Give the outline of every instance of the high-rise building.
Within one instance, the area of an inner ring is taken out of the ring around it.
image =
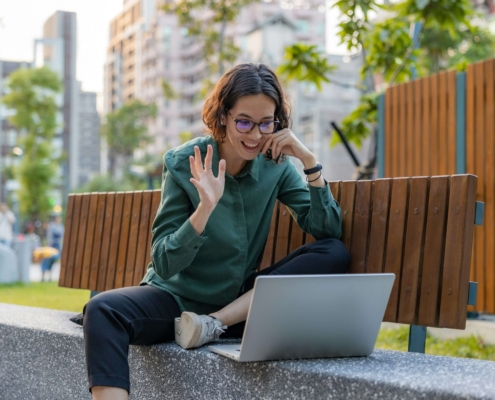
[[[43,30],[43,38],[35,40],[35,64],[43,64],[58,73],[63,83],[63,93],[58,100],[60,108],[60,133],[54,141],[55,148],[65,152],[66,159],[60,172],[65,196],[73,189],[89,180],[95,174],[100,173],[100,157],[99,116],[96,109],[96,93],[82,91],[80,84],[76,79],[77,31],[77,15],[73,12],[57,11],[45,22]],[[37,62],[37,44],[42,44],[42,62]]]
[[[4,172],[3,168],[14,166],[20,153],[16,155],[14,149],[17,144],[19,132],[16,128],[9,124],[8,119],[12,112],[13,111],[7,109],[1,102],[0,105],[0,182],[0,202],[3,202],[7,200],[7,192],[5,184],[8,177]],[[11,61],[4,61],[0,60],[0,99],[5,93],[5,84],[10,74],[18,69],[30,67],[30,63],[25,61],[21,62]]]
[[[43,43],[43,64],[58,72],[62,80],[64,89],[62,98],[61,107],[62,124],[61,131],[62,147],[67,157],[63,167],[63,173],[65,194],[78,185],[78,178],[79,174],[78,159],[79,124],[78,117],[79,88],[76,78],[77,29],[77,23],[76,12],[56,11],[45,23],[43,29],[43,39],[36,41]]]
[[[81,185],[87,182],[96,174],[100,172],[100,118],[97,109],[97,93],[91,92],[85,92],[80,89],[79,96],[78,108],[79,116],[78,115],[79,124],[78,165],[78,175],[77,184]]]
[[[149,132],[155,139],[148,151],[160,154],[169,148],[176,146],[189,137],[202,135],[204,127],[201,118],[203,102],[200,93],[205,75],[205,65],[200,44],[187,34],[187,30],[179,26],[175,15],[162,13],[157,6],[162,3],[154,0],[126,0],[122,11],[110,22],[110,39],[105,67],[104,111],[107,113],[118,108],[129,99],[138,98],[146,102],[155,102],[158,107],[158,116],[149,126]],[[236,23],[227,26],[226,35],[233,37],[241,52],[237,62],[263,62],[275,68],[282,62],[284,47],[297,42],[312,43],[321,51],[325,50],[326,0],[291,1],[287,0],[262,0],[243,9]],[[328,150],[329,135],[329,118],[339,120],[356,105],[360,92],[343,86],[328,86],[321,94],[303,84],[293,84],[288,90],[293,103],[292,114],[295,132],[320,159],[322,163],[334,153],[342,153],[342,149]],[[355,83],[359,78],[359,61],[355,59],[348,63],[343,57],[334,57],[329,61],[342,67],[337,72],[341,81]],[[333,171],[332,177],[349,178],[353,169],[345,154],[344,161],[346,172],[338,175],[341,169],[332,168],[331,161],[326,171]],[[178,99],[168,100],[164,98],[161,87],[162,80],[168,82],[179,95]],[[330,103],[337,108],[331,109]]]

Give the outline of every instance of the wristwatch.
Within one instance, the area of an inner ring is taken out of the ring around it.
[[[310,175],[317,172],[322,170],[322,166],[318,161],[317,164],[315,167],[307,169],[304,169],[303,171],[305,175]]]

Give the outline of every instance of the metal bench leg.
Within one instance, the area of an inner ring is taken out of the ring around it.
[[[410,329],[408,347],[408,352],[425,353],[425,349],[426,339],[427,328],[424,326],[410,325]]]

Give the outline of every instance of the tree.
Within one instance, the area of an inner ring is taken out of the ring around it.
[[[470,0],[402,0],[392,5],[370,0],[339,0],[333,5],[341,11],[344,21],[339,24],[339,35],[342,43],[352,52],[359,52],[363,60],[363,65],[361,71],[364,93],[358,105],[341,123],[346,138],[361,147],[362,141],[376,128],[377,118],[377,100],[381,90],[397,82],[406,82],[416,76],[424,76],[450,68],[465,69],[468,64],[492,56],[495,49],[495,39],[488,29],[473,22],[482,20],[475,14]],[[286,49],[285,60],[277,71],[286,79],[312,83],[321,91],[321,84],[331,82],[332,67],[325,64],[325,55],[317,52],[313,46],[305,44],[295,44]],[[416,40],[410,35],[411,27],[416,24],[419,28]],[[374,83],[377,75],[381,76],[385,84],[379,87]],[[372,21],[378,12],[382,12],[388,18]],[[341,140],[335,134],[331,144],[335,144]]]
[[[348,50],[360,52],[363,58],[362,77],[366,84],[367,89],[358,106],[351,114],[342,121],[342,129],[349,140],[360,146],[363,140],[377,127],[377,104],[378,94],[392,84],[411,80],[416,74],[419,78],[454,66],[460,70],[466,68],[467,64],[481,59],[493,54],[495,41],[492,34],[481,23],[482,19],[477,16],[470,0],[404,0],[391,4],[380,5],[376,0],[338,0],[334,6],[338,7],[345,19],[339,26],[341,42],[347,45]],[[373,23],[372,18],[380,10],[389,17]],[[378,87],[373,79],[377,74],[382,77],[384,84]],[[417,28],[415,39],[410,35],[411,28]]]
[[[316,86],[319,92],[322,90],[322,84],[330,82],[329,76],[337,67],[328,64],[325,56],[322,52],[318,51],[316,46],[302,43],[297,43],[285,48],[284,61],[279,67],[277,71],[284,80],[289,81],[297,81],[310,83]]]
[[[55,186],[54,178],[57,170],[57,165],[61,160],[61,155],[57,156],[52,144],[52,140],[58,127],[57,120],[58,107],[55,97],[62,89],[62,84],[57,74],[46,67],[35,69],[19,69],[10,75],[7,85],[7,94],[2,98],[2,102],[9,108],[15,111],[15,114],[9,117],[9,122],[21,131],[18,142],[18,146],[23,149],[23,156],[19,166],[15,168],[14,172],[20,183],[20,189],[18,193],[21,215],[34,220],[47,218],[52,208],[49,197],[49,193]]]
[[[105,139],[107,143],[109,151],[110,168],[111,176],[117,180],[122,180],[124,167],[130,160],[135,150],[150,143],[153,139],[148,133],[146,124],[148,120],[156,117],[157,112],[157,108],[155,104],[145,104],[139,100],[135,99],[125,104],[119,109],[107,114],[106,119],[101,128],[101,134]]]
[[[222,75],[225,71],[227,66],[231,66],[235,61],[240,51],[238,47],[234,44],[233,38],[226,35],[227,24],[234,22],[244,6],[260,1],[258,0],[176,0],[178,1],[168,3],[162,6],[163,11],[176,14],[180,25],[187,29],[188,35],[194,38],[197,42],[201,44],[202,54],[206,64],[206,76],[204,82],[203,94],[209,91],[213,85],[212,78]]]

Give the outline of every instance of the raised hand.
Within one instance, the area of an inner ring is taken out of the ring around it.
[[[191,172],[193,176],[190,180],[197,189],[200,197],[200,205],[211,213],[224,193],[226,162],[222,159],[219,164],[218,177],[214,177],[212,170],[212,163],[213,149],[211,145],[208,145],[204,165],[201,158],[201,154],[198,146],[194,146],[194,156],[189,156]]]

